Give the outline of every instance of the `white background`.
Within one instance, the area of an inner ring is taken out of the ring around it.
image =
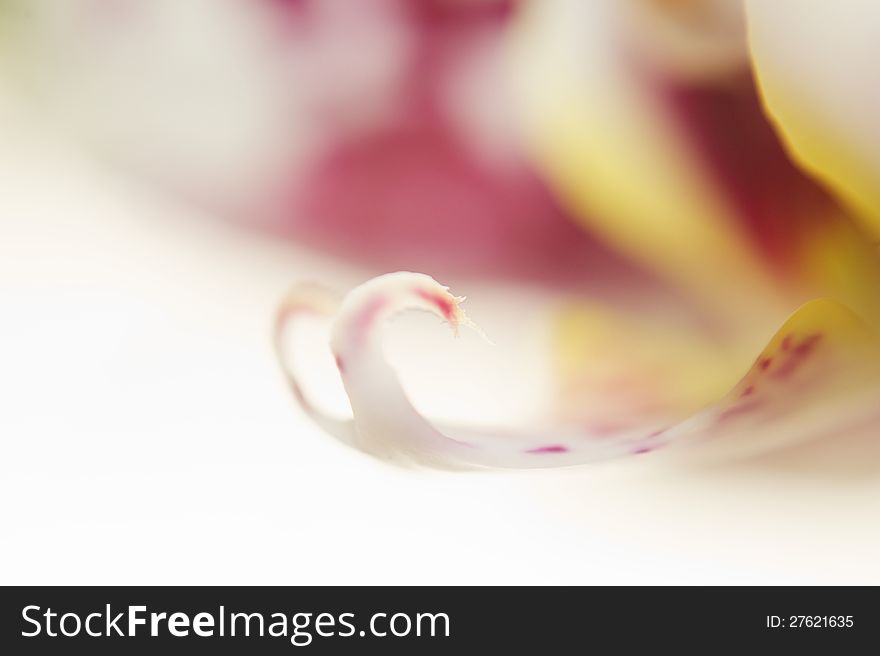
[[[173,205],[116,178],[22,113],[5,106],[0,117],[0,445],[0,583],[177,584],[757,583],[800,582],[880,583],[880,485],[874,476],[850,477],[812,466],[687,467],[643,461],[562,471],[458,474],[393,469],[340,446],[304,419],[285,388],[269,344],[273,308],[290,283],[307,277],[346,286],[363,278],[363,273]],[[403,321],[399,331],[426,330],[430,353],[409,375],[417,399],[435,398],[437,408],[485,418],[534,402],[541,381],[509,375],[505,346],[505,296],[454,289],[469,296],[468,309],[498,341],[496,377],[511,383],[503,393],[454,376],[454,368],[482,344],[466,337],[454,342],[440,328]]]

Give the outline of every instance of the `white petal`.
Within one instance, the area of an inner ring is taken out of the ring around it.
[[[803,306],[787,321],[736,386],[714,404],[673,425],[661,426],[627,416],[630,428],[611,433],[559,427],[541,431],[488,431],[439,427],[417,411],[408,398],[397,375],[384,356],[381,339],[383,325],[395,315],[412,309],[431,312],[446,320],[455,331],[462,325],[473,326],[459,305],[463,301],[427,275],[401,272],[380,276],[354,289],[344,299],[333,320],[331,344],[353,411],[353,431],[331,423],[329,431],[347,443],[381,459],[405,465],[415,464],[454,469],[475,467],[534,468],[568,466],[660,451],[730,456],[777,448],[812,438],[832,436],[851,426],[880,421],[880,353],[877,336],[849,311],[833,301],[820,299]],[[301,391],[296,394],[311,416],[316,417]],[[327,418],[318,414],[316,419],[326,425]],[[287,307],[302,305],[299,298]]]

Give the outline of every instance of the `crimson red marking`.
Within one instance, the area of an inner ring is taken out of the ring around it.
[[[794,350],[792,355],[799,357],[804,357],[813,352],[821,340],[823,335],[817,334],[806,337]]]
[[[417,295],[433,304],[439,309],[441,313],[447,320],[452,321],[455,313],[455,303],[449,298],[436,292],[424,290],[417,287],[414,291]]]
[[[557,453],[564,453],[570,451],[567,447],[563,445],[548,445],[528,450],[527,449],[526,453],[536,454]]]

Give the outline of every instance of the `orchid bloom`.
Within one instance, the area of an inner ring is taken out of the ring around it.
[[[379,276],[339,298],[312,288],[295,288],[280,309],[276,326],[277,348],[294,392],[305,410],[340,441],[387,461],[444,468],[499,467],[554,467],[653,453],[755,454],[812,440],[875,430],[880,426],[880,258],[871,234],[877,167],[870,139],[845,141],[855,126],[838,124],[827,84],[847,64],[838,58],[813,81],[806,49],[835,38],[823,4],[748,3],[749,42],[738,3],[550,0],[530,4],[514,26],[509,44],[517,103],[530,152],[565,209],[579,224],[676,291],[675,302],[648,296],[621,280],[614,299],[577,296],[556,311],[560,396],[553,421],[536,430],[467,428],[433,421],[416,410],[381,346],[385,326],[395,315],[412,310],[432,312],[457,329],[472,327],[457,296],[426,274],[400,272]],[[306,313],[331,317],[330,347],[353,412],[350,421],[328,417],[309,400],[308,381],[294,372],[285,331]],[[750,71],[755,61],[762,91],[778,129],[768,119]],[[800,114],[812,92],[825,100],[812,116]],[[842,99],[869,89],[840,82]],[[831,181],[832,194],[812,177],[815,172]],[[796,152],[793,161],[778,133]]]

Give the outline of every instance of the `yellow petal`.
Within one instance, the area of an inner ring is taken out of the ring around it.
[[[736,344],[718,338],[692,321],[643,309],[627,311],[581,301],[561,309],[557,320],[554,344],[556,358],[555,369],[559,374],[560,413],[586,428],[601,430],[618,428],[631,422],[642,423],[648,418],[657,423],[668,423],[718,399],[734,384],[741,373],[738,369],[760,345],[760,341],[742,340]]]
[[[848,0],[842,3],[831,0],[748,0],[746,4],[750,46],[757,75],[767,108],[778,124],[793,153],[804,166],[828,182],[858,213],[875,233],[880,231],[880,122],[880,75],[876,66],[880,58],[880,4],[872,0]]]

